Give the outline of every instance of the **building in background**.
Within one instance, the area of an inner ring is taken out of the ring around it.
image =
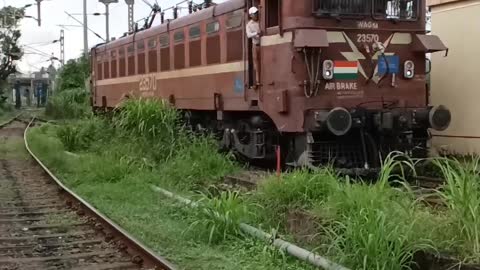
[[[438,35],[449,49],[448,56],[440,53],[432,55],[432,67],[430,76],[431,82],[431,104],[445,104],[452,111],[452,122],[449,128],[443,132],[435,132],[433,142],[436,149],[454,154],[461,154],[480,153],[480,126],[479,122],[480,114],[480,70],[479,66],[480,24],[480,0],[426,0],[431,12],[431,34]]]
[[[9,98],[11,103],[15,103],[16,99],[16,93],[13,87],[18,80],[19,84],[19,90],[22,101],[21,103],[24,105],[44,106],[48,97],[53,86],[52,82],[56,81],[55,80],[56,72],[55,68],[52,66],[47,69],[43,68],[40,71],[26,74],[22,73],[17,73],[10,76],[9,81],[12,90],[12,94]]]

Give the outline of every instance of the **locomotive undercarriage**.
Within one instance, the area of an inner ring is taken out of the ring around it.
[[[329,165],[346,170],[373,170],[380,167],[382,161],[391,151],[400,151],[413,158],[423,158],[427,156],[428,152],[427,146],[429,138],[427,131],[425,130],[406,131],[401,134],[392,135],[382,134],[377,132],[367,131],[363,129],[352,129],[348,134],[338,137],[330,134],[318,132],[310,132],[300,135],[296,135],[291,144],[286,162],[289,165],[296,167],[316,167],[324,165]]]
[[[337,108],[330,111],[313,111],[306,116],[305,133],[279,133],[269,117],[261,113],[222,113],[222,120],[218,120],[217,113],[189,112],[187,121],[196,131],[209,130],[215,133],[222,149],[231,150],[246,160],[270,163],[280,158],[283,164],[295,167],[316,167],[329,164],[339,168],[351,170],[369,170],[379,168],[383,159],[392,151],[401,151],[411,157],[418,158],[426,157],[428,153],[428,142],[430,138],[428,128],[433,127],[440,129],[449,124],[450,120],[450,112],[444,108],[406,109],[397,109],[381,111],[371,111],[363,109],[348,110],[341,108]]]

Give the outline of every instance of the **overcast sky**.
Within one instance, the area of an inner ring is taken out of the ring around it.
[[[41,6],[42,26],[38,27],[37,23],[34,19],[26,18],[21,22],[21,27],[22,33],[21,44],[26,45],[24,58],[18,65],[19,70],[23,72],[38,71],[42,66],[46,68],[49,64],[49,56],[53,53],[55,57],[60,57],[60,47],[59,43],[52,44],[51,42],[59,38],[61,27],[57,25],[81,25],[77,22],[64,13],[66,12],[80,15],[73,15],[81,21],[83,21],[83,16],[79,13],[83,13],[83,0],[43,0]],[[124,0],[119,0],[119,3],[110,5],[110,37],[118,37],[128,30],[128,19],[127,6]],[[83,31],[81,27],[71,27],[69,26],[64,28],[65,32],[65,49],[66,59],[77,58],[83,51]],[[105,37],[105,16],[88,16],[88,27],[103,37]],[[151,8],[141,0],[135,0],[135,21],[150,15]],[[105,13],[105,6],[97,0],[87,0],[88,9],[88,13],[100,12]],[[28,4],[35,3],[35,0],[0,0],[0,6],[10,5],[18,7],[22,7]],[[179,0],[157,0],[163,9],[170,7],[181,1]],[[93,33],[89,32],[88,39],[90,47],[103,41],[93,34]],[[37,6],[36,5],[26,9],[26,15],[37,17]],[[171,9],[166,15],[166,19],[172,17]],[[159,18],[157,18],[154,24],[159,24]],[[154,3],[156,0],[147,0],[147,2]],[[194,1],[198,3],[202,1],[201,0]],[[217,0],[216,3],[223,2]]]

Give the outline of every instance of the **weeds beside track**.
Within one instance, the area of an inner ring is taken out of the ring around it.
[[[0,240],[0,264],[3,269],[174,269],[165,259],[155,255],[124,232],[52,177],[46,177],[43,171],[35,162],[35,156],[31,159],[21,145],[15,144],[16,148],[11,155],[0,159],[0,231],[2,236]],[[20,140],[26,125],[17,119],[13,119],[1,126],[0,133],[4,144],[14,143]]]

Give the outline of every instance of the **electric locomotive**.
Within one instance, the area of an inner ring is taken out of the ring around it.
[[[197,130],[211,130],[217,134],[223,147],[234,151],[251,160],[273,160],[280,155],[284,163],[293,166],[317,166],[329,163],[341,168],[356,169],[379,168],[382,159],[392,150],[402,151],[413,157],[424,157],[429,153],[429,129],[444,130],[450,125],[451,113],[445,106],[430,106],[426,78],[430,68],[425,57],[429,53],[447,53],[448,49],[437,36],[427,34],[425,30],[426,0],[230,0],[216,4],[206,1],[201,6],[188,1],[191,14],[178,18],[178,7],[173,8],[174,19],[165,20],[165,11],[158,7],[152,12],[161,14],[161,23],[154,26],[149,22],[144,28],[92,49],[92,104],[95,109],[115,108],[128,96],[164,99],[183,112],[188,123]],[[259,78],[255,78],[251,42],[246,36],[245,26],[249,19],[247,11],[253,6],[258,8],[261,32],[259,60]]]

